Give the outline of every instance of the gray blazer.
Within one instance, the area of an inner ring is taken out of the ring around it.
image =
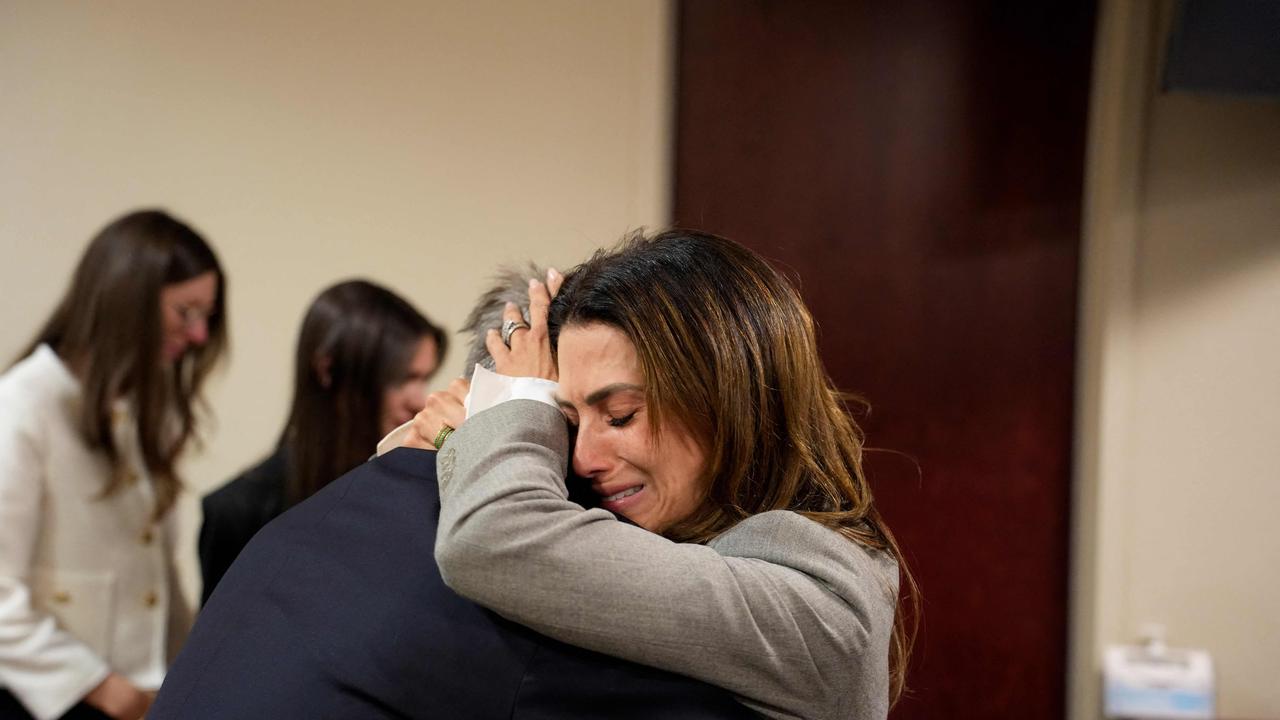
[[[897,565],[888,555],[858,546],[833,531],[792,512],[772,511],[748,518],[707,545],[680,544],[618,520],[604,509],[586,510],[566,499],[567,430],[559,410],[538,401],[512,400],[475,415],[451,436],[437,460],[442,508],[435,552],[443,578],[456,592],[544,634],[575,645],[694,677],[730,690],[748,707],[773,718],[886,718],[888,700],[887,656],[897,596]]]

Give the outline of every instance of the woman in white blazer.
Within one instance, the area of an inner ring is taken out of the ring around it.
[[[141,718],[162,678],[172,649],[184,634],[187,613],[174,581],[169,520],[179,485],[176,462],[196,430],[201,384],[226,347],[225,278],[214,252],[197,232],[162,211],[131,212],[108,225],[89,243],[66,293],[21,360],[0,377],[0,716]]]

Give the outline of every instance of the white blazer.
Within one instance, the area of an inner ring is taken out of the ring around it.
[[[75,424],[81,393],[79,383],[51,349],[43,345],[0,377],[0,685],[12,692],[38,720],[54,719],[67,711],[114,670],[145,690],[160,687],[169,653],[166,641],[176,639],[182,601],[174,585],[172,528],[153,520],[154,496],[137,444],[136,425],[126,406],[118,407],[113,422],[115,435],[134,480],[106,498],[100,493],[112,470],[106,456],[87,447]]]

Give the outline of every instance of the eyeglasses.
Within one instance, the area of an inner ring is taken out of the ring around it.
[[[171,304],[170,309],[177,314],[185,328],[189,329],[203,323],[207,325],[215,313],[211,311],[192,306]]]

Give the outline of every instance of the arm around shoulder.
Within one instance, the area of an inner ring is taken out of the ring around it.
[[[586,510],[566,500],[563,481],[568,441],[558,411],[535,403],[519,407],[507,403],[470,419],[452,438],[439,457],[442,509],[435,554],[446,582],[459,593],[535,630],[572,644],[698,678],[732,691],[753,709],[773,717],[843,717],[885,670],[893,607],[863,585],[883,586],[876,577],[858,578],[865,553],[834,532],[792,513],[752,517],[712,546],[681,544],[619,521],[604,510]]]

